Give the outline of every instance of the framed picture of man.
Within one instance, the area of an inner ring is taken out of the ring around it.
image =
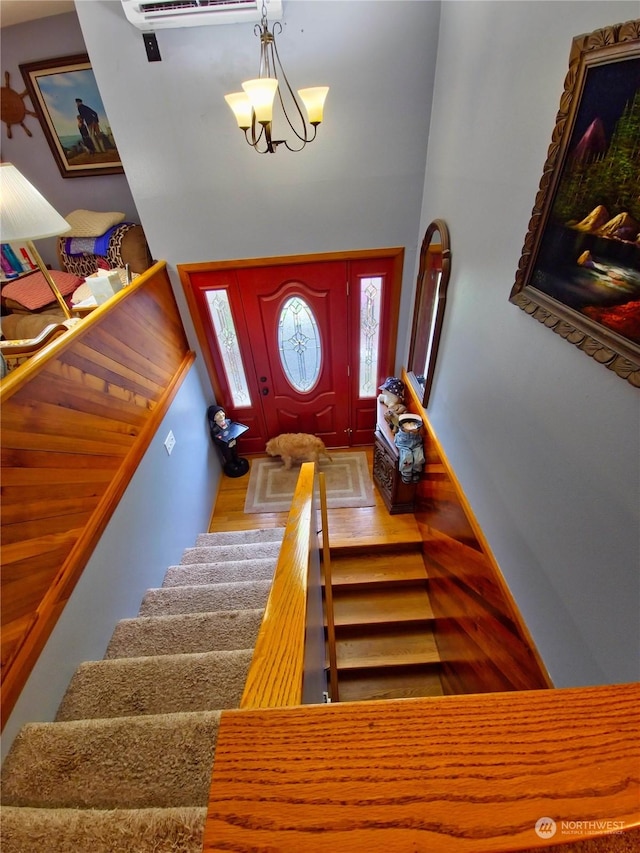
[[[63,178],[123,173],[123,168],[113,135],[87,54],[71,56],[22,64],[20,69],[35,112],[39,119],[48,143]]]

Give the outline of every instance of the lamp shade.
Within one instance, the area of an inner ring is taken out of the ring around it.
[[[10,163],[1,163],[0,168],[0,238],[3,243],[18,240],[32,240],[59,235],[69,231],[71,226],[49,203],[33,185]]]
[[[250,100],[248,96],[245,92],[238,92],[225,95],[225,99],[235,115],[239,128],[243,129],[248,129],[251,125],[253,108]]]
[[[256,120],[261,123],[271,122],[272,118],[273,108],[273,103],[278,85],[277,79],[273,78],[258,78],[243,82],[242,86],[249,98],[255,112]]]
[[[308,117],[310,123],[316,125],[321,123],[323,119],[323,111],[324,103],[330,87],[315,87],[298,90],[298,93],[307,111]]]

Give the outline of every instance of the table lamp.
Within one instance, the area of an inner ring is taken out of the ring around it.
[[[0,242],[24,241],[68,320],[72,316],[68,306],[32,242],[34,240],[58,235],[68,232],[72,227],[47,201],[33,185],[10,163],[1,163],[0,168]]]

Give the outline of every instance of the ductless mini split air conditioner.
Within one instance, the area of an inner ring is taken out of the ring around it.
[[[126,17],[133,25],[142,30],[149,31],[164,28],[173,28],[222,24],[249,23],[257,23],[261,20],[262,0],[154,0],[121,0]],[[282,0],[265,0],[269,20],[276,20],[282,17]]]

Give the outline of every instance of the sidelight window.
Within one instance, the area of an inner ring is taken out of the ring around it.
[[[315,316],[309,305],[300,295],[288,298],[281,309],[278,325],[278,351],[285,376],[295,390],[302,393],[310,391],[315,385],[320,375],[322,360],[321,340]]]
[[[378,393],[377,382],[380,341],[381,311],[381,302],[383,277],[360,277],[360,325],[359,358],[359,394],[360,398],[375,397]]]
[[[233,407],[245,407],[251,405],[251,399],[239,347],[237,334],[230,307],[227,291],[223,289],[206,291],[207,302],[226,378],[231,394]]]

